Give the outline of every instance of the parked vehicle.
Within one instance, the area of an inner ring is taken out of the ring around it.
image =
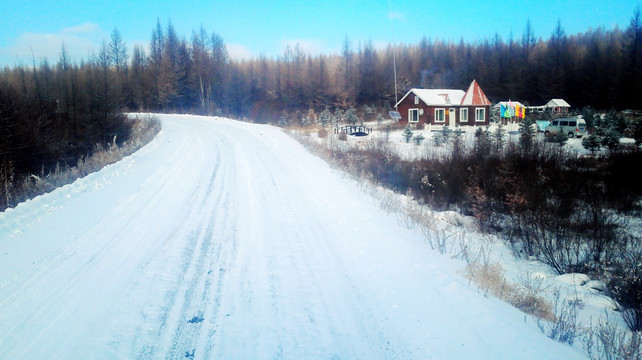
[[[587,128],[585,120],[580,117],[575,118],[567,118],[557,119],[553,120],[549,126],[545,127],[544,131],[545,137],[554,136],[561,132],[570,138],[576,137],[580,138],[587,133]]]
[[[544,132],[545,128],[551,124],[551,121],[549,120],[536,120],[536,123],[538,132]]]

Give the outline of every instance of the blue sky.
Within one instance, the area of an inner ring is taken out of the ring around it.
[[[198,30],[202,24],[208,32],[214,31],[222,36],[232,57],[238,59],[265,55],[276,56],[282,53],[286,45],[299,43],[302,48],[312,54],[325,53],[339,53],[346,35],[356,47],[358,43],[370,40],[379,48],[389,43],[416,43],[424,36],[434,39],[478,41],[493,37],[496,32],[506,41],[511,35],[518,41],[526,23],[529,18],[537,37],[549,38],[559,18],[566,33],[573,34],[602,26],[610,30],[617,25],[622,30],[628,26],[636,6],[640,6],[640,0],[570,1],[552,0],[532,1],[514,0],[475,2],[454,0],[438,1],[391,0],[372,1],[329,0],[314,2],[304,2],[284,0],[252,1],[123,1],[115,0],[107,1],[75,0],[71,1],[31,0],[0,0],[0,65],[14,65],[19,62],[30,63],[32,49],[36,57],[46,57],[52,62],[57,62],[62,40],[74,59],[86,58],[91,48],[97,49],[104,38],[107,42],[113,29],[118,28],[129,49],[137,42],[146,46],[158,18],[165,27],[170,19],[178,34],[189,40],[193,30]]]

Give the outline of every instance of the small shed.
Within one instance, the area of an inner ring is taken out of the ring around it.
[[[526,106],[521,103],[517,101],[501,101],[499,102],[493,106],[494,109],[499,110],[501,106],[508,107],[508,106],[515,107],[515,105],[517,105],[521,107],[526,108]]]
[[[561,99],[552,99],[544,106],[548,109],[554,114],[565,114],[569,112],[570,106],[565,100]]]

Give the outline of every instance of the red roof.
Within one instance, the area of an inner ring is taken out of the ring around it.
[[[470,85],[463,98],[460,105],[477,106],[490,106],[491,102],[488,99],[484,93],[481,88],[475,80],[473,80]]]

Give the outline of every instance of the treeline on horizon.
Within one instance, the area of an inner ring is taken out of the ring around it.
[[[639,109],[642,92],[642,18],[638,6],[625,30],[597,28],[577,35],[567,35],[559,21],[555,30],[547,39],[537,36],[529,20],[520,38],[504,40],[499,36],[473,43],[444,41],[425,37],[417,44],[390,45],[384,50],[376,49],[371,41],[355,44],[346,36],[340,54],[309,55],[299,46],[287,47],[282,54],[274,58],[263,56],[249,60],[231,60],[221,35],[201,28],[188,39],[178,35],[170,21],[165,26],[158,20],[152,31],[148,48],[136,44],[130,50],[117,29],[89,57],[78,62],[71,59],[63,43],[56,63],[44,58],[0,70],[0,180],[6,184],[19,176],[47,172],[56,166],[73,165],[79,157],[88,155],[96,145],[127,140],[128,132],[122,111],[187,112],[245,118],[258,122],[297,122],[312,111],[318,113],[326,108],[345,109],[373,104],[380,113],[393,107],[395,100],[393,60],[396,64],[398,99],[413,87],[465,89],[475,78],[491,100],[518,100],[531,105],[541,105],[553,98],[565,98],[575,109],[587,106],[604,110]]]
[[[216,32],[208,33],[202,26],[187,39],[178,35],[171,22],[164,26],[159,20],[152,31],[148,48],[136,44],[130,51],[116,28],[108,42],[104,41],[97,51],[78,64],[69,59],[63,43],[57,64],[51,64],[48,59],[34,59],[32,64],[4,68],[0,84],[27,95],[55,98],[59,102],[72,97],[59,83],[61,77],[75,82],[72,87],[80,85],[92,70],[103,69],[103,83],[118,109],[134,111],[183,111],[244,117],[270,122],[295,111],[322,110],[327,107],[344,109],[368,104],[383,107],[394,107],[393,52],[396,62],[399,99],[412,87],[465,89],[475,78],[490,99],[496,101],[511,99],[534,105],[543,104],[552,98],[565,98],[575,109],[587,106],[602,110],[639,108],[642,91],[642,18],[638,6],[625,30],[597,28],[577,35],[567,35],[560,21],[547,39],[537,36],[529,19],[519,39],[503,39],[496,33],[492,38],[472,43],[446,41],[425,37],[417,44],[388,45],[384,50],[376,49],[371,41],[355,44],[346,35],[340,54],[309,55],[299,46],[287,47],[282,54],[274,58],[263,56],[249,60],[231,60],[223,40]],[[267,119],[258,119],[257,115],[266,115]]]

